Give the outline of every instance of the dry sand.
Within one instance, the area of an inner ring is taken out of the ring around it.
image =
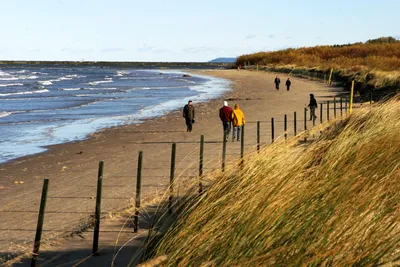
[[[0,214],[3,218],[0,222],[0,258],[9,252],[32,248],[43,179],[48,177],[50,181],[44,228],[44,239],[66,234],[87,220],[88,216],[94,212],[98,161],[105,160],[102,209],[105,214],[128,206],[134,196],[138,151],[144,151],[143,180],[142,184],[144,201],[149,200],[156,194],[162,194],[168,185],[171,147],[171,142],[177,142],[177,166],[176,173],[182,175],[180,179],[192,179],[195,183],[198,172],[199,144],[200,135],[204,135],[206,140],[214,142],[205,144],[205,173],[220,168],[222,131],[222,126],[217,113],[225,98],[232,107],[236,102],[240,105],[246,116],[246,150],[254,149],[256,142],[256,120],[261,121],[261,143],[266,144],[271,142],[270,120],[273,116],[276,122],[275,128],[276,136],[283,135],[283,115],[288,114],[288,135],[293,136],[293,112],[297,111],[298,133],[303,129],[303,110],[308,103],[309,93],[314,93],[318,101],[332,100],[339,90],[320,83],[291,77],[292,85],[290,92],[283,86],[287,76],[279,74],[282,82],[281,89],[276,91],[273,81],[276,75],[272,73],[229,70],[200,71],[201,74],[224,78],[232,81],[232,90],[220,98],[204,103],[194,103],[196,110],[196,121],[193,132],[188,134],[180,110],[172,112],[162,117],[139,124],[107,129],[93,134],[87,140],[52,146],[46,152],[21,158],[9,163],[0,165]],[[238,143],[228,142],[228,159],[238,159],[240,152]],[[183,189],[175,186],[176,194]],[[309,128],[311,123],[307,121]]]

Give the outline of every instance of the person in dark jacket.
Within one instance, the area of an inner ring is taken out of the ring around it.
[[[281,82],[279,77],[277,75],[274,81],[276,89],[279,90],[279,88],[280,82]]]
[[[193,125],[195,118],[195,112],[194,107],[191,100],[189,100],[187,105],[184,106],[183,111],[183,116],[185,119],[187,128],[187,132],[191,132],[192,130]]]
[[[224,134],[226,141],[228,141],[228,137],[230,133],[232,117],[232,108],[229,107],[227,101],[224,101],[224,104],[222,108],[220,108],[219,112],[219,116],[221,120],[222,121]]]
[[[317,117],[315,114],[315,110],[318,106],[317,102],[314,96],[314,94],[310,94],[310,101],[308,106],[310,109],[310,122],[312,119],[314,124],[316,122],[314,121],[318,118]]]
[[[287,88],[287,92],[288,91],[290,90],[291,82],[289,78],[288,78],[285,84]]]

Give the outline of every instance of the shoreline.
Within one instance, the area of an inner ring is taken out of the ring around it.
[[[293,78],[293,89],[288,93],[284,87],[279,91],[275,90],[273,83],[275,74],[232,70],[210,70],[195,73],[231,80],[231,90],[216,98],[204,103],[194,103],[196,111],[196,121],[192,133],[187,133],[185,124],[179,109],[162,116],[140,124],[108,128],[93,134],[86,140],[51,146],[46,152],[21,158],[10,163],[0,164],[0,199],[3,211],[14,211],[9,213],[2,213],[3,219],[0,223],[0,229],[34,229],[37,221],[37,212],[42,186],[43,178],[50,178],[49,193],[50,198],[46,210],[45,229],[52,229],[63,232],[70,231],[84,219],[94,213],[98,164],[99,160],[104,160],[103,193],[102,212],[111,212],[129,206],[134,196],[138,152],[143,151],[142,199],[144,203],[168,188],[170,171],[171,143],[177,141],[177,152],[176,173],[180,180],[198,176],[198,142],[203,134],[206,141],[214,141],[205,144],[205,174],[220,168],[222,126],[217,113],[224,99],[228,99],[229,106],[239,103],[248,121],[269,121],[271,117],[283,118],[284,114],[291,116],[293,111],[301,112],[308,101],[308,93],[313,92],[320,101],[334,96],[337,89],[302,79]],[[0,251],[10,251],[10,243],[19,244],[21,239],[33,242],[34,232],[24,231],[0,232],[4,239],[0,243]],[[255,141],[255,124],[250,122],[246,128],[246,149],[253,149]],[[240,143],[229,141],[227,162],[237,159]],[[261,123],[262,144],[270,144],[269,123]],[[283,135],[283,125],[277,118],[276,137]],[[44,231],[44,238],[53,233]],[[289,136],[294,134],[289,126]],[[81,213],[74,214],[75,210]]]
[[[126,119],[131,116],[139,116],[143,118],[138,118],[129,123],[121,121],[119,125],[111,126],[96,126],[96,124],[90,126],[87,128],[95,130],[86,134],[76,136],[72,135],[66,139],[72,139],[64,142],[59,137],[55,136],[55,141],[50,141],[50,144],[41,146],[34,143],[31,147],[34,152],[29,152],[29,148],[21,150],[23,155],[8,159],[6,161],[0,162],[0,170],[2,165],[18,161],[24,161],[35,155],[41,155],[48,152],[55,147],[61,145],[72,144],[90,139],[95,135],[100,133],[108,129],[113,130],[111,129],[117,130],[122,127],[127,126],[140,125],[157,118],[165,116],[172,112],[176,111],[180,109],[175,102],[179,102],[177,98],[176,100],[167,100],[155,106],[147,106],[140,110],[138,114],[125,114]],[[194,87],[188,86],[189,90],[199,93],[195,96],[190,98],[199,103],[207,102],[213,99],[219,98],[232,89],[228,80],[210,76],[203,75],[199,72],[195,73],[190,69],[177,69],[173,70],[157,69],[150,70],[147,71],[166,74],[171,73],[182,75],[189,73],[195,77],[203,78],[208,80],[203,83],[197,83]],[[112,121],[112,117],[105,117],[103,118],[96,118],[96,120]],[[74,122],[63,126],[68,128],[72,127],[74,128],[75,123],[82,124],[78,122]],[[151,114],[156,108],[160,108],[159,114]],[[219,88],[215,90],[207,92],[206,88]],[[187,102],[186,98],[182,98],[182,103]]]

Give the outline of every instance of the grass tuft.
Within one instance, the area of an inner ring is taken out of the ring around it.
[[[155,257],[162,257],[166,261],[162,266],[244,266],[275,265],[285,266],[318,265],[346,266],[351,265],[375,265],[396,262],[400,255],[400,96],[385,103],[355,110],[352,116],[325,124],[321,134],[308,144],[299,145],[300,137],[266,147],[260,153],[247,156],[243,165],[232,165],[224,174],[213,174],[214,183],[202,197],[194,199],[179,216],[174,226],[170,229],[156,246]]]

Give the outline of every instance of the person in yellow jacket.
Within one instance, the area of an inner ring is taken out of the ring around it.
[[[232,141],[236,140],[235,139],[235,137],[237,141],[240,141],[241,133],[241,126],[245,124],[245,119],[243,111],[240,108],[239,104],[235,104],[234,109],[232,113],[232,120],[233,130]]]

